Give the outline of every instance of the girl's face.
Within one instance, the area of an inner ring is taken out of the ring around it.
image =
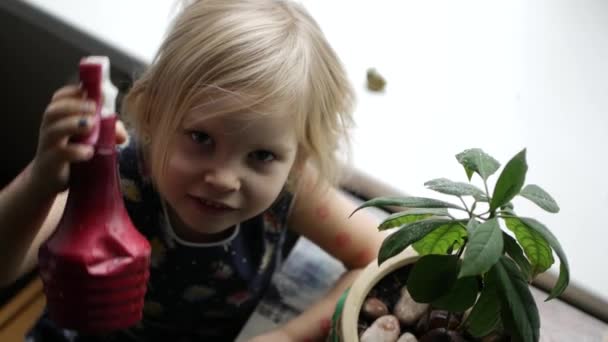
[[[277,115],[246,112],[223,114],[202,120],[195,120],[206,113],[200,111],[191,113],[184,121],[185,123],[175,135],[173,147],[168,151],[169,155],[166,171],[161,182],[162,195],[168,204],[169,213],[175,230],[183,238],[195,241],[206,241],[213,240],[215,235],[235,225],[261,213],[271,205],[282,189],[295,162],[298,145],[291,117],[287,115]]]

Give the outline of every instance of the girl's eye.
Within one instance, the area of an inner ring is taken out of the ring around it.
[[[252,152],[250,156],[256,161],[267,163],[276,160],[276,156],[272,152],[263,150],[258,150],[260,151],[256,151]]]
[[[198,131],[194,131],[190,133],[191,137],[192,140],[197,144],[206,146],[210,145],[214,142],[213,141],[209,135],[203,132]]]

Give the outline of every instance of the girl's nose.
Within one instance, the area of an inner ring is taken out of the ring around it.
[[[241,183],[238,176],[234,171],[227,169],[215,169],[207,172],[204,176],[204,181],[213,188],[218,191],[223,192],[228,192],[237,191],[240,189]]]

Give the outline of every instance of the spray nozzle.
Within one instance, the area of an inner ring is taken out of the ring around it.
[[[99,124],[101,119],[108,117],[112,117],[115,113],[115,102],[118,91],[111,82],[110,77],[110,62],[108,57],[104,56],[91,56],[81,59],[79,67],[79,74],[82,87],[87,92],[87,98],[95,102],[96,106],[95,118],[93,123],[94,129],[89,135],[78,137],[73,141],[92,145],[98,143],[99,133]]]
[[[110,62],[108,57],[104,56],[90,56],[82,59],[80,63],[80,78],[83,86],[92,100],[96,101],[98,105],[101,105],[101,118],[115,114],[115,103],[118,91],[116,87],[111,83],[110,76]]]

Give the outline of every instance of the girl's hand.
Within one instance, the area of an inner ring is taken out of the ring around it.
[[[93,146],[79,143],[69,142],[71,136],[87,134],[91,131],[95,110],[95,105],[92,101],[86,100],[84,91],[79,86],[71,85],[62,88],[55,92],[43,115],[39,132],[38,145],[35,157],[32,163],[32,176],[40,191],[48,195],[53,195],[66,189],[68,184],[70,163],[89,160],[93,156],[94,150]],[[121,123],[117,123],[117,143],[122,143],[126,138],[126,132]]]
[[[295,340],[286,332],[280,329],[276,329],[263,334],[257,336],[247,341],[250,342],[295,342]]]

